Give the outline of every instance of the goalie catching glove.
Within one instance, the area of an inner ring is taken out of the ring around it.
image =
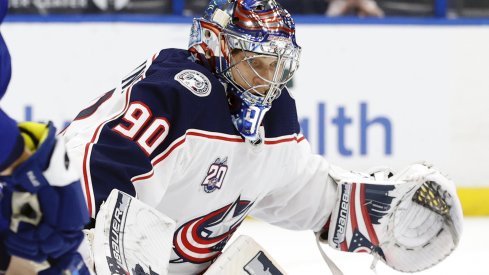
[[[461,207],[454,183],[439,172],[428,165],[414,164],[395,175],[386,170],[381,170],[367,175],[346,171],[335,167],[331,168],[330,177],[338,183],[337,201],[331,216],[329,228],[319,232],[319,239],[326,240],[330,246],[339,250],[349,252],[364,252],[371,253],[394,269],[405,272],[414,272],[421,271],[437,264],[449,255],[458,245],[463,225],[463,217]]]

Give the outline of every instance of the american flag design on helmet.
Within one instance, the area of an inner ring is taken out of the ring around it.
[[[195,61],[204,64],[211,69],[220,80],[227,85],[227,93],[232,95],[241,102],[237,113],[232,114],[233,123],[242,136],[255,143],[261,139],[258,130],[266,113],[271,107],[271,103],[280,96],[282,91],[298,69],[301,49],[296,42],[295,35],[295,25],[291,15],[274,0],[214,0],[210,2],[203,18],[194,19],[189,42],[189,49]],[[267,70],[257,69],[251,64],[267,58],[273,60]],[[242,73],[251,70],[252,74]],[[239,57],[240,53],[244,53],[244,57]],[[240,66],[244,64],[248,67]]]
[[[280,35],[286,37],[291,37],[295,35],[295,25],[292,18],[288,12],[280,7],[275,1],[262,1],[242,0],[240,5],[236,5],[234,13],[233,21],[236,31],[241,31],[249,33],[252,32],[256,32],[256,36],[258,39],[266,34]]]

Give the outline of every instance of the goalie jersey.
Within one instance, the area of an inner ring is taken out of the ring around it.
[[[71,157],[79,169],[85,196],[91,216],[95,217],[101,204],[114,188],[135,196],[176,221],[169,274],[195,274],[204,271],[218,255],[232,235],[248,215],[282,227],[297,230],[307,229],[320,230],[332,210],[336,196],[336,187],[327,183],[329,165],[322,157],[312,154],[308,143],[301,134],[294,100],[286,89],[273,103],[262,124],[261,130],[264,138],[260,144],[253,144],[243,139],[233,125],[224,86],[204,65],[194,62],[187,50],[167,49],[160,52],[139,66],[114,89],[101,96],[92,105],[81,111],[68,128],[63,131]]]

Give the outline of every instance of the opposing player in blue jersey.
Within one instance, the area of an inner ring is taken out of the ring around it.
[[[289,13],[273,0],[215,0],[210,2],[203,17],[194,20],[188,50],[165,49],[145,61],[110,91],[80,113],[63,134],[67,139],[68,150],[79,171],[90,214],[96,221],[95,232],[106,233],[110,246],[105,249],[95,246],[95,252],[103,254],[96,259],[108,259],[96,270],[129,271],[141,266],[121,260],[121,226],[131,220],[122,218],[130,207],[124,196],[116,196],[103,206],[112,190],[116,189],[132,195],[175,221],[176,229],[170,232],[171,248],[168,270],[170,274],[200,274],[210,266],[247,215],[252,216],[282,227],[298,230],[307,229],[316,232],[333,247],[347,252],[370,252],[393,268],[404,271],[419,271],[434,265],[447,256],[457,245],[462,229],[462,215],[454,184],[428,165],[412,165],[394,176],[386,170],[377,170],[366,174],[347,171],[329,164],[320,156],[313,154],[307,141],[301,134],[294,99],[285,86],[298,68],[301,49],[296,41],[294,22]]]
[[[50,124],[22,123],[18,125],[0,108],[0,256],[0,274],[29,274],[38,270],[40,274],[90,274],[79,251],[84,236],[81,230],[88,221],[88,216],[77,173],[73,170],[65,151],[64,141],[55,137],[55,128]],[[0,100],[5,93],[11,76],[10,56],[6,44],[0,34]],[[0,24],[7,13],[8,0],[0,0]]]

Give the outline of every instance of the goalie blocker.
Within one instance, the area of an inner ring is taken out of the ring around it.
[[[367,174],[349,172],[333,166],[330,175],[338,184],[337,202],[331,216],[329,227],[318,233],[318,240],[327,241],[330,246],[339,250],[349,252],[366,252],[372,254],[394,269],[404,272],[414,272],[421,271],[437,264],[449,255],[458,245],[463,225],[463,218],[460,201],[457,196],[454,183],[432,167],[424,164],[415,164],[408,167],[396,175],[385,169],[381,169]],[[326,258],[334,274],[342,274],[333,263]]]

